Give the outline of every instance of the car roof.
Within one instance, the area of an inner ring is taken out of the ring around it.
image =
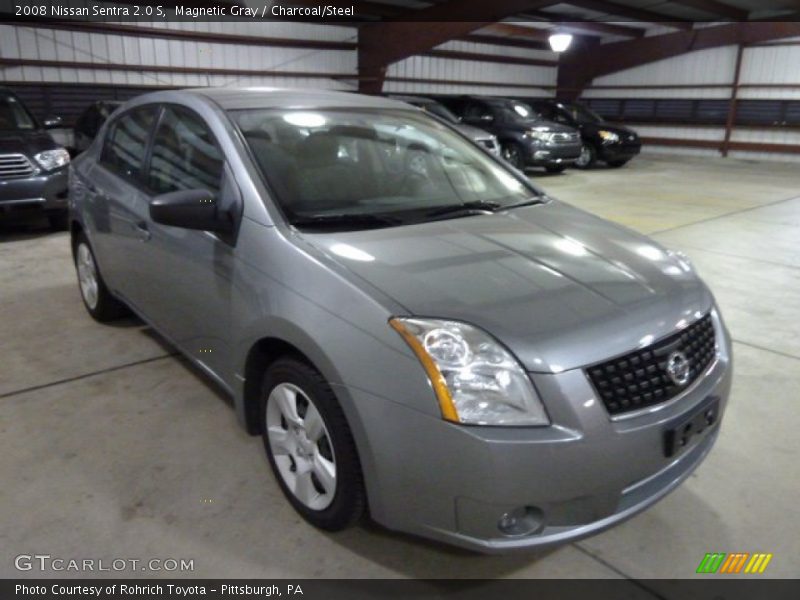
[[[251,87],[249,88],[197,88],[174,91],[169,94],[188,94],[208,98],[226,110],[266,108],[303,108],[307,109],[340,108],[408,109],[408,105],[399,101],[383,97],[326,90],[261,87]]]
[[[415,95],[404,95],[392,94],[388,96],[389,98],[407,103],[416,104],[439,104],[439,102],[434,99],[428,97]]]

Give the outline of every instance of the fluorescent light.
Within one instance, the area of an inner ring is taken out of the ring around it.
[[[563,52],[568,49],[572,41],[573,37],[571,34],[565,33],[557,33],[549,35],[549,42],[551,49],[555,52]]]

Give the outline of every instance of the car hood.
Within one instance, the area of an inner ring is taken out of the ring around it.
[[[305,239],[354,275],[353,281],[364,280],[402,305],[409,315],[460,320],[482,327],[510,348],[529,371],[554,373],[598,362],[646,345],[682,327],[709,311],[714,301],[709,291],[686,263],[647,238],[559,202],[551,200],[545,204],[495,213],[400,227],[364,231],[304,234]]]
[[[15,130],[0,130],[0,154],[21,153],[31,157],[37,153],[59,147],[48,133],[42,130],[29,130],[25,131]]]
[[[457,124],[453,126],[459,131],[459,132],[473,140],[484,140],[493,137],[493,134],[474,126],[463,124]]]
[[[582,129],[585,131],[590,131],[594,133],[600,130],[610,131],[619,135],[621,139],[625,139],[632,135],[632,136],[637,137],[636,132],[632,129],[621,125],[608,122],[598,122],[596,123],[587,123],[582,125]]]
[[[508,124],[513,128],[522,131],[527,131],[532,129],[560,133],[573,133],[577,130],[572,127],[551,121],[543,120],[525,120],[521,119]]]

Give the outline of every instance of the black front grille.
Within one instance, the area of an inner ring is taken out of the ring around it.
[[[36,170],[28,159],[23,154],[6,154],[0,156],[0,180],[26,178],[34,174]]]
[[[587,373],[609,413],[615,415],[648,407],[669,400],[691,385],[714,359],[716,353],[714,328],[709,314],[683,330],[646,347],[588,368]],[[668,358],[676,351],[683,353],[689,364],[689,379],[682,385],[675,384],[666,369]]]

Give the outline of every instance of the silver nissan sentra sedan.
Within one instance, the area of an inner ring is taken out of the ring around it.
[[[553,199],[513,169],[445,124],[395,100],[324,91],[262,89],[199,89],[146,94],[124,105],[105,125],[90,148],[71,165],[70,186],[72,244],[84,306],[95,319],[106,322],[131,310],[162,334],[233,397],[240,423],[252,434],[261,436],[277,482],[294,508],[310,523],[327,530],[343,529],[367,514],[383,526],[485,552],[501,552],[560,543],[599,532],[645,509],[679,485],[706,457],[717,437],[731,382],[731,343],[713,297],[688,260],[645,237]]]

